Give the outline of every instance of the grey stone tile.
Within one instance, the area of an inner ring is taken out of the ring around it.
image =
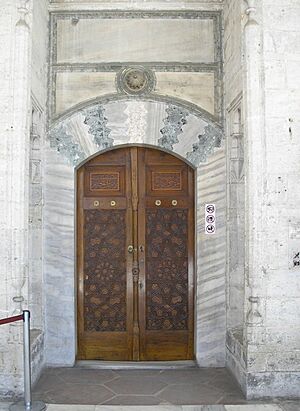
[[[0,411],[8,411],[9,409],[9,407],[10,403],[6,402],[0,402]]]
[[[282,407],[284,411],[299,411],[300,409],[300,400],[298,401],[286,401],[281,404]],[[300,395],[300,387],[299,389],[299,397]]]
[[[48,403],[65,404],[77,404],[94,405],[102,403],[112,398],[114,395],[110,390],[103,386],[99,385],[92,385],[63,384],[60,389],[48,391],[44,397],[38,399],[43,400]]]
[[[250,403],[247,401],[242,393],[225,393],[220,399],[220,400],[216,403],[226,405],[226,404],[233,405],[239,404],[237,405],[246,404]]]
[[[185,405],[183,406],[182,407],[182,411],[225,411],[225,409],[223,405],[197,405],[199,406],[191,405]]]
[[[68,383],[89,384],[102,384],[106,382],[110,381],[117,377],[117,374],[112,371],[108,370],[97,370],[89,369],[71,368],[67,368],[60,371],[59,377]]]
[[[63,404],[48,404],[47,407],[47,411],[95,411],[95,405],[77,405],[71,404],[73,405]]]
[[[131,377],[123,376],[125,377],[120,377],[116,379],[104,384],[117,394],[121,394],[132,395],[136,394],[139,395],[149,395],[154,394],[164,388],[166,385],[157,378],[153,377],[148,377],[146,376],[142,378],[135,376],[136,377]]]
[[[48,392],[49,390],[53,390],[60,389],[63,384],[64,384],[64,380],[60,378],[57,374],[50,373],[46,371],[41,376],[38,381],[35,385],[33,391],[33,393],[39,393]]]
[[[279,405],[271,404],[248,404],[244,405],[225,405],[225,410],[228,411],[282,411],[282,409]]]
[[[151,406],[144,405],[140,406],[136,405],[122,405],[117,407],[114,405],[97,405],[95,409],[95,411],[145,411],[149,410],[150,411],[182,411],[182,407],[181,406],[169,405],[149,405]]]
[[[113,371],[117,374],[122,377],[126,377],[124,378],[131,377],[143,377],[147,376],[152,377],[156,377],[161,374],[161,370],[157,369],[157,370],[150,369],[146,369],[144,370],[119,370]]]
[[[170,385],[159,394],[159,397],[173,404],[183,404],[187,405],[192,404],[217,404],[219,399],[222,397],[222,393],[216,389],[206,386],[203,384],[195,384],[191,385],[185,384],[177,384],[173,385]]]
[[[232,376],[231,376],[229,372],[225,371],[226,372],[219,373],[214,376],[210,382],[210,384],[220,391],[223,391],[227,393],[236,393],[242,396],[243,398],[243,394],[239,386]]]
[[[213,380],[217,376],[218,372],[214,369],[206,369],[202,369],[180,370],[170,370],[162,371],[158,378],[166,383],[171,384],[193,384],[209,382]]]
[[[106,401],[105,404],[116,405],[141,405],[145,406],[150,405],[156,405],[160,404],[161,400],[153,396],[133,395],[121,395],[115,397],[110,400]],[[151,410],[152,411],[152,407]]]

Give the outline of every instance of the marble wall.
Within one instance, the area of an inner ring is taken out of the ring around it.
[[[47,115],[46,110],[47,102],[48,46],[49,34],[48,29],[49,17],[47,0],[33,0],[32,29],[31,88],[31,122],[29,156],[29,269],[29,296],[28,307],[31,312],[31,322],[32,332],[31,336],[32,352],[32,380],[34,383],[39,376],[44,366],[44,328],[45,324],[44,313],[43,250],[43,210],[44,200],[43,196],[44,184],[43,176],[44,164],[44,149],[46,130]]]
[[[224,2],[224,106],[226,111],[225,120],[226,124],[225,128],[227,148],[227,267],[227,327],[226,350],[226,365],[235,376],[246,394],[246,354],[247,350],[244,338],[245,318],[245,250],[246,246],[245,225],[245,166],[245,158],[244,119],[243,100],[244,94],[242,55],[243,41],[241,19],[243,2],[238,0]]]
[[[51,12],[51,67],[50,76],[51,92],[49,97],[51,120],[56,119],[67,112],[89,103],[94,99],[105,96],[119,98],[121,94],[119,81],[120,73],[124,68],[141,66],[150,71],[153,78],[153,86],[150,91],[154,99],[167,96],[184,104],[184,102],[206,111],[208,116],[220,122],[222,117],[222,90],[221,15],[216,11],[192,11],[134,10],[85,12],[78,10],[71,13],[63,12]]]
[[[75,359],[76,345],[75,257],[74,252],[75,229],[74,224],[75,211],[74,188],[76,176],[76,166],[94,154],[104,149],[125,144],[146,144],[175,153],[189,161],[197,168],[197,250],[196,345],[196,355],[200,366],[223,366],[225,357],[225,242],[225,155],[222,139],[222,131],[217,124],[200,117],[177,105],[151,101],[146,99],[135,101],[128,99],[89,106],[56,123],[49,134],[49,144],[46,155],[47,160],[45,174],[45,247],[46,333],[45,347],[47,364],[72,365]],[[204,235],[204,202],[216,202],[218,221],[216,234],[212,236]]]

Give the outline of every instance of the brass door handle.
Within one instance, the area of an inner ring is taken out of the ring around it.
[[[129,253],[133,253],[134,251],[134,247],[131,245],[129,245],[127,250],[128,250]]]

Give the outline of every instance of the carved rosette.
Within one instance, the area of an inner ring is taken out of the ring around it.
[[[116,78],[116,85],[119,92],[124,93],[130,95],[143,95],[151,93],[153,91],[156,82],[154,72],[141,66],[134,66],[132,67],[128,67],[124,69],[117,73]]]

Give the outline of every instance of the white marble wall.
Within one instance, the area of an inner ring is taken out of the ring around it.
[[[245,269],[245,201],[244,156],[243,119],[244,115],[242,102],[243,98],[242,44],[243,40],[241,20],[243,1],[239,0],[225,1],[224,8],[224,104],[226,112],[226,121],[227,163],[227,328],[226,351],[226,365],[236,377],[243,390],[246,391],[246,362],[245,357],[246,347],[244,343],[243,333],[244,329]]]
[[[47,85],[48,63],[48,25],[49,17],[47,0],[33,0],[32,31],[31,39],[32,43],[31,74],[31,123],[29,165],[29,296],[28,307],[31,312],[31,326],[34,330],[31,335],[32,349],[32,380],[33,384],[39,376],[44,366],[44,300],[43,267],[43,180],[44,158],[44,150],[46,126]]]
[[[189,62],[193,63],[200,62],[208,63],[214,61],[214,23],[212,19],[166,18],[127,18],[123,16],[107,19],[91,15],[86,17],[79,16],[76,21],[72,19],[58,19],[57,26],[57,63],[96,63],[119,62],[141,62],[145,61],[154,62]]]
[[[74,157],[71,152],[58,153],[52,141],[52,148],[48,147],[46,155],[47,161],[45,176],[45,234],[44,243],[45,249],[46,331],[46,359],[48,364],[72,365],[75,361],[76,337],[75,274],[74,241],[75,237],[74,224],[75,211],[74,188],[75,181],[74,164]],[[200,366],[223,366],[225,357],[225,239],[225,154],[223,148],[218,148],[207,158],[207,163],[199,165],[197,172],[197,261],[196,336],[196,355]],[[107,122],[104,127],[110,130],[109,137],[113,139],[113,145],[134,144],[149,144],[159,148],[159,141],[162,136],[161,130],[165,125],[167,104],[161,102],[139,101],[131,101],[110,102],[102,106]],[[89,126],[84,121],[86,111],[80,111],[62,121],[66,134],[71,135],[83,154],[82,160],[99,151],[93,135],[89,134]],[[178,142],[173,144],[173,152],[185,158],[198,140],[198,135],[203,134],[208,122],[187,112],[186,121],[178,135]],[[216,202],[218,217],[217,233],[210,237],[203,234],[204,202]],[[59,136],[56,125],[49,137]]]
[[[56,73],[55,92],[55,116],[60,115],[73,108],[77,105],[86,103],[94,99],[108,95],[117,94],[116,80],[117,70],[113,72],[71,72],[65,71]],[[154,95],[159,95],[173,97],[180,99],[193,104],[207,111],[212,115],[219,115],[215,111],[215,72],[164,72],[155,70],[156,84],[153,91]]]

